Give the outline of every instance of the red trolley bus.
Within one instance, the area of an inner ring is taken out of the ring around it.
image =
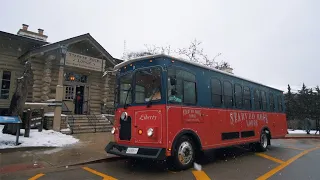
[[[177,169],[186,169],[191,167],[198,154],[206,150],[242,144],[250,144],[260,151],[265,151],[270,143],[270,139],[284,137],[287,133],[286,116],[282,91],[215,69],[165,55],[157,55],[143,57],[122,62],[115,67],[117,71],[117,82],[115,103],[116,109],[114,126],[112,130],[115,140],[107,145],[105,149],[107,153],[134,158],[147,158],[161,160],[170,159]]]

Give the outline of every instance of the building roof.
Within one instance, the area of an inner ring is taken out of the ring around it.
[[[115,64],[114,70],[116,70],[127,65],[131,63],[148,59],[152,59],[164,57],[186,63],[199,67],[207,69],[213,71],[217,72],[233,77],[241,79],[247,81],[263,86],[279,91],[283,92],[282,90],[272,87],[262,84],[258,82],[253,81],[239,76],[222,71],[218,69],[209,67],[204,65],[187,60],[186,59],[178,58],[164,54],[158,54],[156,55],[150,55],[136,58],[124,61],[123,62],[116,65]]]
[[[27,56],[33,56],[40,53],[46,52],[57,49],[63,46],[68,46],[69,44],[73,44],[79,42],[87,40],[88,41],[98,50],[99,50],[104,57],[113,65],[116,65],[117,63],[115,59],[96,41],[89,33],[88,33],[81,35],[67,39],[53,43],[49,44],[46,44],[40,47],[34,48],[36,49],[31,50],[20,57],[21,58],[23,58]]]
[[[33,39],[34,38],[30,38],[18,35],[6,32],[0,31],[0,36],[3,36],[11,38],[16,39],[23,41],[24,41],[37,44],[42,45],[48,44],[49,43],[44,41]]]

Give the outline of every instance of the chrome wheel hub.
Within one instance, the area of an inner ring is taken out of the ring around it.
[[[266,148],[268,143],[268,139],[266,135],[263,135],[261,138],[261,144],[263,148]]]
[[[189,164],[192,159],[193,155],[193,151],[192,146],[189,142],[183,142],[180,146],[178,150],[178,157],[180,162],[184,165]]]

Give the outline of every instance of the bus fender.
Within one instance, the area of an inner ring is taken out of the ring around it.
[[[272,138],[270,129],[266,126],[263,126],[261,130],[260,135],[263,131],[264,133],[265,131],[268,136],[268,145],[272,144],[271,143],[270,140],[271,142],[271,138]]]
[[[172,144],[172,152],[174,155],[175,151],[175,147],[178,140],[184,135],[190,136],[193,140],[197,147],[195,147],[199,150],[202,150],[202,146],[201,141],[198,135],[192,130],[182,130],[175,138]]]

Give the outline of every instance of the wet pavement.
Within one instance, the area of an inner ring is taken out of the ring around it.
[[[229,179],[241,180],[260,179],[287,179],[296,180],[306,179],[315,180],[320,179],[319,167],[320,157],[320,140],[314,139],[279,139],[277,140],[272,140],[272,145],[265,153],[256,153],[249,150],[247,146],[237,147],[233,147],[206,152],[205,156],[198,162],[202,165],[202,171],[197,171],[190,169],[185,171],[175,172],[169,170],[166,162],[162,161],[158,162],[154,161],[142,160],[136,161],[125,159],[109,162],[101,162],[76,166],[56,168],[49,168],[35,169],[30,171],[4,175],[0,178],[1,180],[26,179],[33,177],[40,180],[51,179],[127,179],[134,180],[152,179],[155,180],[160,179],[173,180],[182,179]]]

